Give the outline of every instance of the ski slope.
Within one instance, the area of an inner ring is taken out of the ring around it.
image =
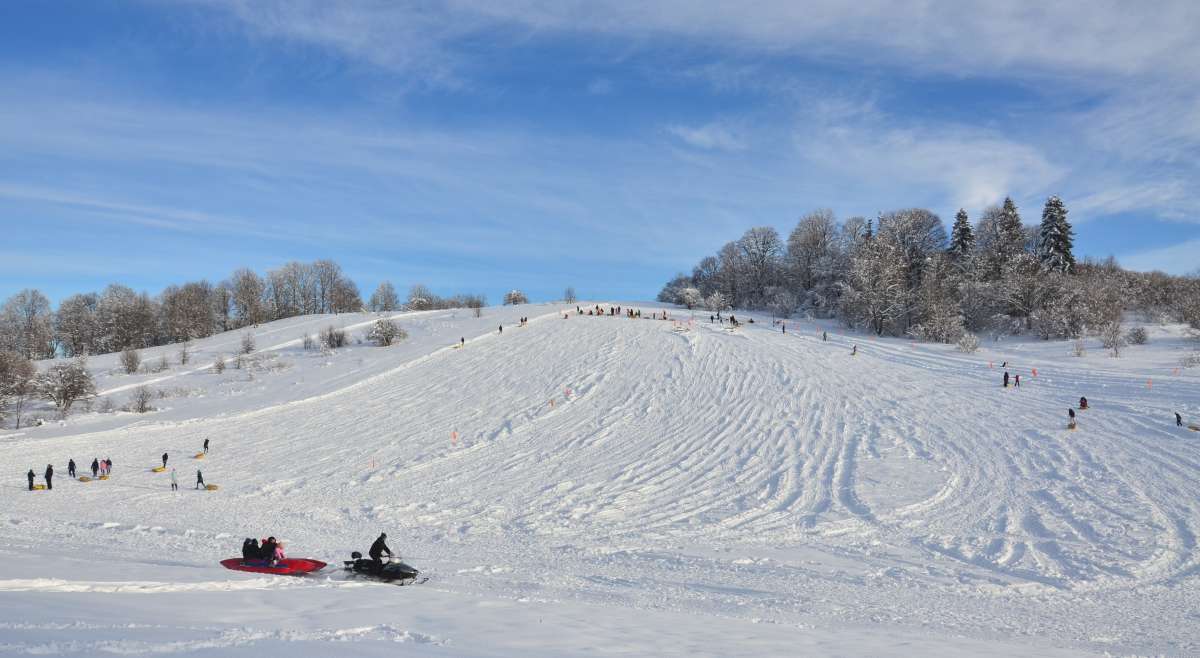
[[[558,305],[486,309],[483,319],[455,310],[396,316],[411,338],[392,349],[358,345],[326,355],[302,352],[299,336],[336,320],[357,331],[373,316],[297,319],[259,328],[259,347],[291,362],[287,367],[214,376],[204,362],[234,349],[239,333],[197,342],[194,364],[157,375],[124,376],[97,359],[102,389],[116,396],[152,378],[195,391],[153,414],[92,414],[0,436],[0,462],[10,466],[0,496],[0,653],[249,655],[276,646],[296,655],[329,655],[331,643],[352,642],[356,654],[468,655],[691,654],[730,655],[993,655],[1196,654],[1200,573],[1200,435],[1174,426],[1172,410],[1200,416],[1200,385],[1194,372],[1174,370],[1179,333],[1161,328],[1150,346],[1130,348],[1123,359],[1069,357],[1063,343],[993,343],[974,355],[900,340],[875,340],[811,322],[789,322],[786,334],[763,317],[734,331],[697,314],[694,322],[563,315]],[[243,536],[280,536],[290,554],[336,562],[365,547],[382,530],[397,550],[433,580],[405,589],[346,580],[335,572],[309,579],[271,578],[222,570],[216,561],[237,554]],[[113,479],[83,484],[65,478],[68,456],[85,469],[94,456],[114,459]],[[53,492],[24,492],[23,472],[50,462],[59,474]],[[149,472],[167,450],[183,490],[170,492],[166,475]],[[1074,432],[1065,429],[1066,411],[1084,394],[1091,404]],[[1004,361],[1023,375],[1020,389],[999,387]],[[219,491],[192,491],[195,466]],[[191,459],[207,437],[214,448],[205,460]]]

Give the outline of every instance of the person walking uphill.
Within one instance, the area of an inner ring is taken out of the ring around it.
[[[201,470],[198,469],[196,477],[196,489],[199,489],[205,485]]]
[[[71,478],[76,478],[76,464],[71,457],[68,464],[68,473]]]
[[[34,491],[34,484],[35,474],[32,468],[27,472],[28,486],[29,491]]]
[[[96,478],[98,474],[100,466],[99,463],[98,458],[94,458],[94,459],[91,465],[91,470],[93,474],[93,478]]]
[[[1177,412],[1175,412],[1175,416],[1176,422],[1177,427],[1181,427],[1183,426],[1182,419],[1181,415]]]
[[[53,466],[49,463],[44,474],[46,485],[47,490],[52,490]]]
[[[168,457],[168,453],[164,452],[162,455],[162,460],[163,468],[167,467]]]

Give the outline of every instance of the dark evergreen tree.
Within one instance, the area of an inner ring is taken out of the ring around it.
[[[960,209],[956,215],[952,230],[951,240],[948,252],[951,259],[956,262],[961,262],[965,261],[974,248],[975,239],[974,234],[965,210]]]
[[[1067,219],[1067,210],[1058,196],[1051,196],[1046,202],[1040,227],[1037,254],[1043,268],[1048,271],[1068,274],[1074,270],[1075,262],[1073,254],[1073,231]]]
[[[998,224],[999,242],[996,246],[998,253],[1005,261],[1010,260],[1025,251],[1026,237],[1018,210],[1010,197],[1006,197],[1002,206]]]

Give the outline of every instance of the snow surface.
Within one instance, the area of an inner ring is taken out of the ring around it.
[[[697,311],[694,323],[561,315],[562,305],[487,308],[479,320],[463,309],[395,315],[410,337],[389,349],[362,343],[328,353],[302,350],[300,337],[333,323],[361,336],[377,315],[297,317],[253,329],[260,350],[232,368],[242,331],[195,342],[192,363],[177,365],[177,347],[146,350],[145,362],[167,353],[175,364],[167,373],[124,375],[114,354],[90,360],[101,390],[118,405],[141,383],[168,392],[151,414],[83,412],[61,422],[0,433],[0,459],[9,474],[0,488],[0,655],[71,654],[257,655],[275,648],[296,655],[556,656],[561,655],[1194,655],[1199,651],[1200,434],[1174,427],[1173,411],[1200,417],[1200,381],[1195,370],[1176,370],[1186,347],[1180,327],[1151,327],[1151,342],[1109,359],[1097,345],[1077,359],[1066,342],[993,341],[971,356],[940,346],[848,334],[833,325],[789,321],[786,335],[765,316],[732,332]],[[408,589],[347,579],[333,567],[380,533],[431,581]],[[289,555],[330,561],[326,572],[303,579],[226,571],[217,562],[238,553],[243,536],[282,537]],[[84,471],[95,456],[115,461],[112,480],[82,484],[65,477],[68,456]],[[25,492],[24,472],[58,471],[53,492]],[[167,474],[150,472],[165,450],[178,471],[182,491],[170,492]],[[1091,404],[1073,433],[1065,429],[1066,411],[1084,394]],[[1023,387],[1002,390],[1000,365],[1007,360]],[[192,490],[196,466],[219,491]],[[231,363],[221,375],[208,368],[218,353]],[[192,459],[206,437],[213,445],[206,460]]]

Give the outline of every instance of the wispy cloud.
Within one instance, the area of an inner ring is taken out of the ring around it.
[[[1162,271],[1173,274],[1200,274],[1200,238],[1165,247],[1147,250],[1121,256],[1119,260],[1123,266],[1141,271]]]
[[[666,126],[666,131],[686,144],[696,148],[708,150],[738,151],[747,148],[746,140],[733,128],[725,123],[713,122],[703,125],[694,127],[676,124]]]

